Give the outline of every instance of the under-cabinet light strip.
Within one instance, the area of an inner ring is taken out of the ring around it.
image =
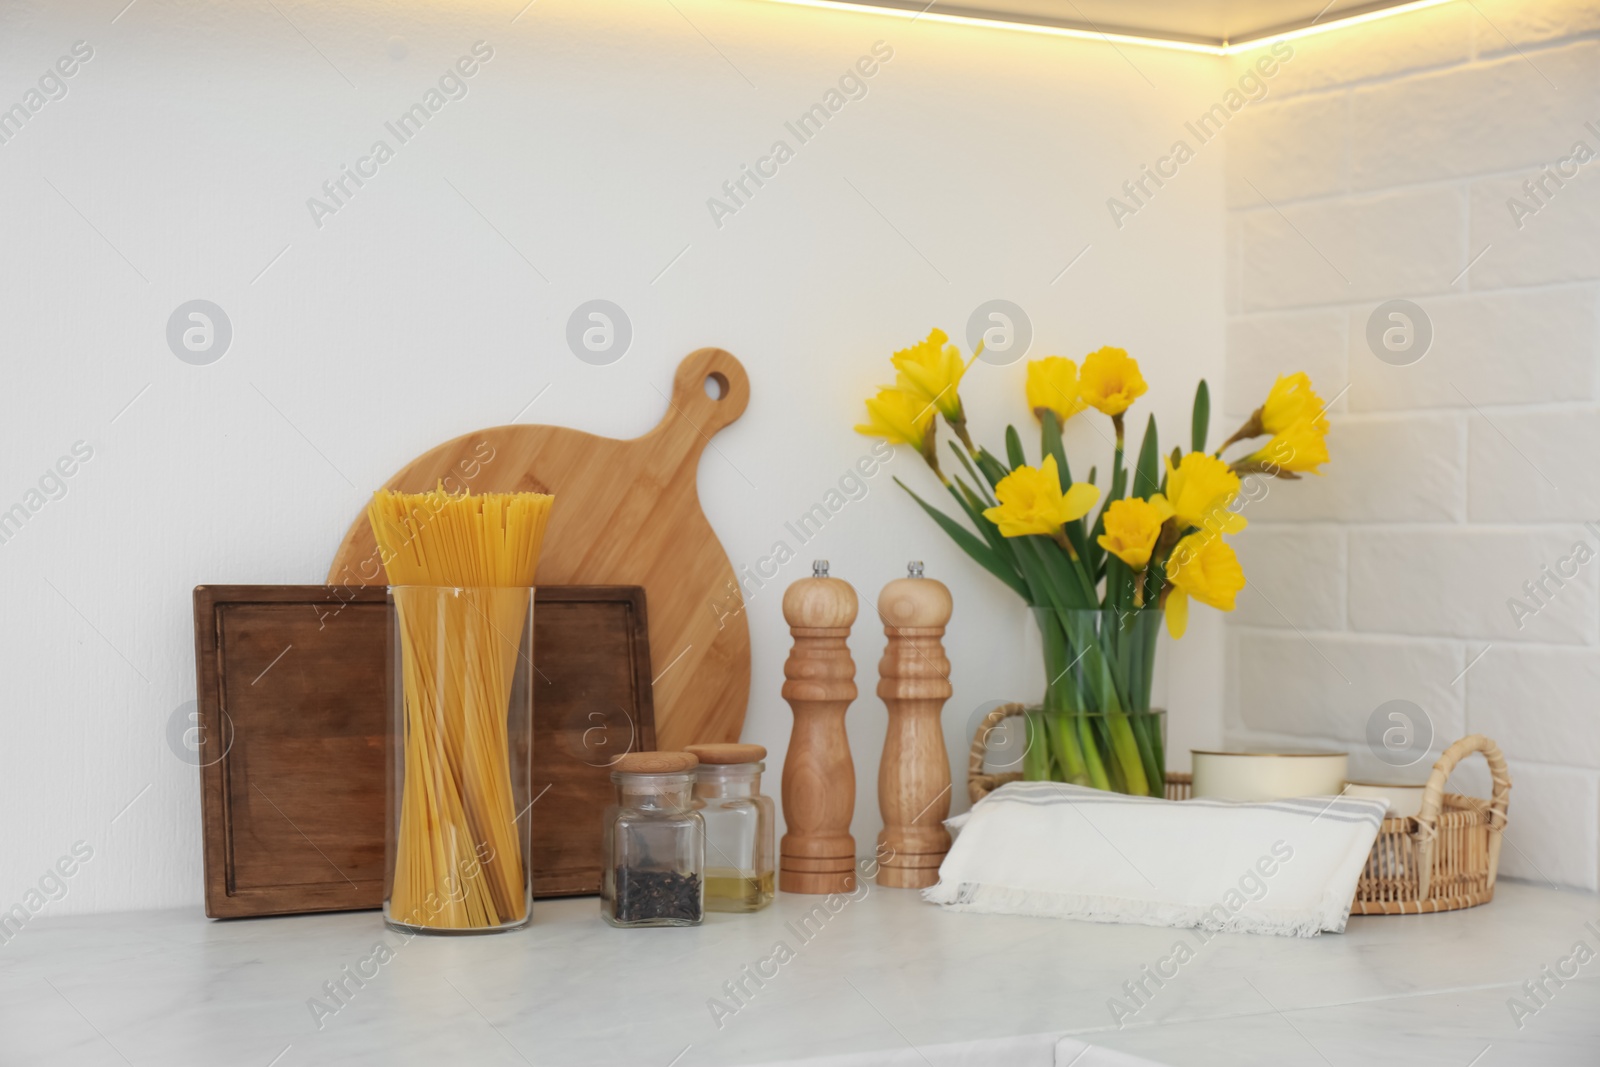
[[[1444,4],[1453,0],[1418,0],[1332,19],[1328,22],[1221,44],[1211,44],[1174,39],[1010,20],[939,12],[930,9],[921,11],[840,0],[774,0],[791,5],[887,16],[914,21],[921,20],[968,26],[1014,30],[1075,39],[1158,47],[1194,53],[1223,56],[1250,50],[1275,41],[1291,40]]]

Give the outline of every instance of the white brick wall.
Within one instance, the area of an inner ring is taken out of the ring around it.
[[[1589,284],[1560,287],[1478,292],[1429,300],[1427,309],[1435,331],[1437,350],[1411,366],[1393,366],[1373,358],[1364,334],[1370,307],[1351,308],[1346,325],[1350,390],[1346,397],[1350,411],[1413,411],[1423,408],[1471,409],[1473,404],[1514,404],[1587,400],[1593,395],[1596,291]]]
[[[1250,584],[1231,619],[1228,736],[1236,743],[1348,747],[1357,774],[1421,780],[1431,760],[1396,773],[1366,748],[1366,720],[1386,700],[1407,699],[1426,709],[1439,747],[1469,731],[1493,736],[1510,757],[1514,784],[1505,873],[1600,889],[1600,531],[1600,458],[1600,158],[1551,178],[1546,171],[1584,142],[1600,157],[1600,0],[1473,0],[1394,17],[1376,34],[1363,26],[1298,40],[1265,99],[1227,129],[1227,379],[1219,395],[1233,420],[1248,414],[1277,374],[1305,368],[1332,404],[1331,463],[1324,478],[1273,484],[1267,497],[1246,507],[1252,526],[1236,540]],[[1417,302],[1434,328],[1427,356],[1406,367],[1381,362],[1368,347],[1367,322],[1378,304],[1397,297]],[[1482,791],[1488,777],[1476,766],[1458,773],[1454,787]],[[1513,213],[1509,197],[1535,210]]]

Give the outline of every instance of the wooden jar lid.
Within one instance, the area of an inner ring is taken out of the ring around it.
[[[633,752],[624,755],[612,765],[613,772],[624,774],[654,774],[681,773],[691,771],[698,765],[699,759],[691,752]]]
[[[685,751],[697,757],[702,765],[722,765],[756,763],[765,759],[767,752],[764,746],[744,743],[706,743],[685,746]]]

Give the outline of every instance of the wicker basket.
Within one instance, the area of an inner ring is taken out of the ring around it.
[[[1421,811],[1415,817],[1385,818],[1357,887],[1351,913],[1366,915],[1412,914],[1455,910],[1487,903],[1493,898],[1511,785],[1505,758],[1494,741],[1481,735],[1470,735],[1451,744],[1436,762],[1426,785]],[[1014,703],[994,708],[977,728],[969,754],[968,793],[973,804],[1006,782],[1023,780],[1021,773],[988,773],[984,769],[989,734],[1007,718],[1021,715],[1028,706]],[[1475,752],[1483,753],[1492,776],[1492,796],[1488,800],[1444,792],[1446,781],[1461,760]],[[1191,795],[1191,776],[1171,771],[1166,776],[1166,799],[1183,800]]]

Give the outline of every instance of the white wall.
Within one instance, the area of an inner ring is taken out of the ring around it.
[[[751,406],[701,464],[703,506],[736,564],[754,561],[871,446],[850,431],[890,352],[939,323],[955,335],[979,302],[1004,296],[1031,313],[1038,355],[1122,344],[1141,359],[1169,435],[1185,425],[1194,378],[1222,371],[1223,158],[1204,152],[1119,231],[1104,202],[1225,87],[1226,66],[1209,58],[731,0],[555,0],[458,3],[227,3],[105,0],[75,5],[13,1],[0,8],[0,101],[9,106],[80,39],[94,55],[0,150],[0,293],[7,415],[0,423],[0,508],[19,500],[79,440],[94,455],[0,552],[6,635],[0,904],[8,907],[77,839],[96,850],[54,912],[198,904],[201,875],[197,774],[166,747],[167,720],[194,692],[190,590],[200,582],[316,582],[365,495],[412,455],[455,434],[520,417],[627,437],[656,424],[676,361],[696,346],[722,345],[743,359],[754,381]],[[787,584],[822,555],[869,600],[915,556],[953,589],[958,609],[949,636],[956,690],[945,720],[959,783],[972,710],[992,699],[1036,696],[1042,668],[998,639],[1022,631],[1020,604],[945,541],[883,473],[778,579]],[[717,229],[705,202],[881,38],[895,58],[749,205]],[[314,226],[306,202],[481,39],[494,58],[335,215]],[[1206,618],[1178,651],[1173,749],[1220,739],[1223,627]],[[777,694],[788,644],[775,593],[751,601],[755,678],[745,736],[773,748],[773,793],[791,716]],[[860,784],[855,831],[865,853],[879,827],[874,790],[884,713],[872,693],[882,634],[864,620],[853,642],[863,697],[850,715]],[[620,303],[636,330],[628,356],[607,368],[580,363],[563,341],[570,311],[596,296]],[[172,310],[195,297],[221,305],[235,329],[230,351],[210,367],[180,363],[164,339]],[[1023,419],[1020,365],[976,369],[965,392],[981,439],[998,443],[1001,419]],[[928,489],[930,481],[903,452],[889,470]],[[1103,448],[1087,423],[1072,432],[1076,453]]]
[[[1516,224],[1508,197],[1536,206],[1519,187],[1583,143],[1600,153],[1600,3],[1473,0],[1300,41],[1268,99],[1230,131],[1227,185],[1229,268],[1226,408],[1239,416],[1255,405],[1277,372],[1305,367],[1333,398],[1332,462],[1324,479],[1273,487],[1238,546],[1251,583],[1230,626],[1229,737],[1254,744],[1329,742],[1351,748],[1357,771],[1392,781],[1398,774],[1366,746],[1368,720],[1388,700],[1408,700],[1431,721],[1437,748],[1470,731],[1494,737],[1509,755],[1514,786],[1504,872],[1595,889],[1600,828],[1600,578],[1590,562],[1522,619],[1507,604],[1533,582],[1581,543],[1600,549],[1600,535],[1581,525],[1600,518],[1596,371],[1600,222],[1600,162],[1589,163]],[[1433,327],[1432,347],[1419,362],[1398,366],[1379,360],[1367,340],[1367,323],[1377,306],[1395,297],[1414,300]],[[1480,792],[1487,781],[1478,762],[1457,786]],[[1399,773],[1422,781],[1433,757]]]

